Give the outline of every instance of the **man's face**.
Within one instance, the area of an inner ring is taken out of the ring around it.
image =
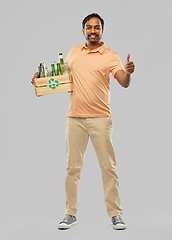
[[[103,32],[103,31],[100,19],[98,18],[92,17],[94,18],[92,18],[86,22],[84,29],[82,30],[85,37],[88,43],[99,43],[101,39]]]

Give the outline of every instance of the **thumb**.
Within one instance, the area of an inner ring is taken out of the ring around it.
[[[127,56],[127,60],[129,63],[130,54],[129,52]]]

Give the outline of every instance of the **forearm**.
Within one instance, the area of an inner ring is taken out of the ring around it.
[[[122,86],[126,88],[130,85],[131,78],[131,74],[129,74],[125,72],[124,72],[121,83],[122,83]]]

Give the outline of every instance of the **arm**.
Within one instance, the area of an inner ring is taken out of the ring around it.
[[[131,77],[130,75],[134,72],[135,66],[133,62],[129,61],[130,55],[131,54],[128,54],[126,62],[124,66],[125,70],[124,72],[124,70],[120,70],[115,73],[114,78],[116,78],[120,85],[123,87],[127,88],[130,84]]]
[[[130,85],[130,81],[131,79],[130,74],[126,73],[124,70],[121,70],[117,71],[114,77],[114,79],[115,77],[121,86],[126,88]]]

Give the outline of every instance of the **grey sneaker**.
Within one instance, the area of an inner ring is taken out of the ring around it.
[[[112,224],[114,229],[119,230],[121,230],[126,229],[126,225],[125,224],[120,216],[114,216],[113,218],[112,216],[111,223]]]
[[[61,230],[65,229],[68,229],[72,227],[72,226],[77,224],[77,221],[75,216],[69,215],[66,214],[63,220],[59,223],[58,228],[59,229],[63,229]]]

